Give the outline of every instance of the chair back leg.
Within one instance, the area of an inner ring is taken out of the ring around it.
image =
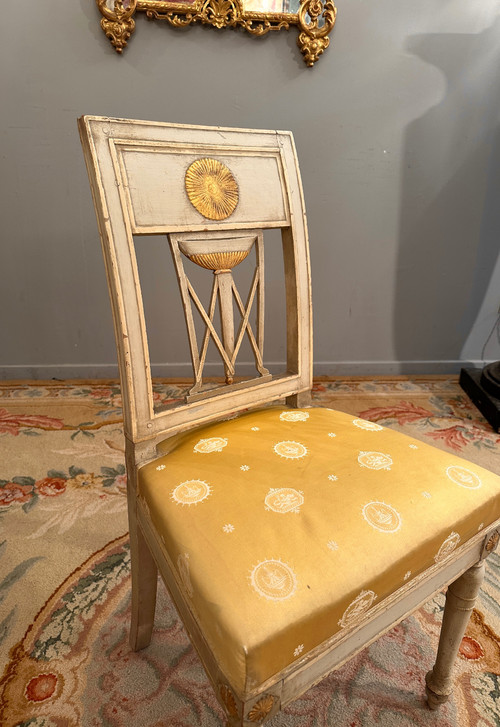
[[[131,557],[132,589],[131,622],[129,640],[131,649],[137,651],[148,646],[151,640],[155,611],[158,573],[157,565],[150,551],[137,520],[136,512],[130,512],[130,510],[135,510],[134,505],[129,498],[129,521]]]
[[[433,669],[426,676],[426,691],[428,704],[431,709],[436,709],[448,699],[453,689],[453,682],[452,677],[453,665],[478,595],[483,580],[485,567],[483,560],[469,569],[448,587],[436,662]]]

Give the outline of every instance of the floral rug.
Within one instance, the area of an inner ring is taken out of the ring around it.
[[[0,676],[0,724],[4,727],[125,727],[219,727],[225,723],[202,668],[164,589],[160,586],[153,640],[148,649],[132,654],[127,643],[130,586],[120,388],[113,382],[37,382],[0,384]],[[441,594],[288,707],[268,724],[273,727],[500,727],[500,556],[494,553],[488,560],[486,579],[457,660],[457,687],[451,700],[437,713],[427,709],[424,700],[424,675],[433,663],[444,599]],[[451,451],[500,473],[500,438],[491,429],[452,378],[418,378],[317,380],[312,404],[331,407],[384,424]],[[163,405],[183,394],[181,384],[159,383],[155,385],[156,404]]]

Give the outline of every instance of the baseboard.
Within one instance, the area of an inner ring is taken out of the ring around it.
[[[319,376],[379,376],[402,375],[458,375],[462,367],[481,368],[491,361],[475,360],[411,360],[409,361],[358,361],[326,362],[318,361],[314,362],[314,375]]]
[[[449,360],[443,361],[425,360],[423,361],[318,361],[314,363],[314,375],[319,376],[369,376],[458,374],[462,367],[481,368],[491,361],[473,360]],[[66,379],[110,379],[119,377],[117,364],[51,364],[49,365],[0,365],[0,380],[31,379],[35,380]],[[190,363],[165,364],[152,365],[153,377],[170,378],[192,377],[192,368]],[[221,374],[220,364],[206,363],[205,372],[207,376],[217,376]],[[267,364],[273,375],[285,370],[285,362],[272,362]],[[252,363],[241,364],[241,375],[253,373],[255,369]]]

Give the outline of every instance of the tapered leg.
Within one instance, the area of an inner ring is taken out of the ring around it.
[[[129,509],[129,518],[131,557],[132,587],[132,610],[129,642],[132,649],[136,651],[146,647],[150,643],[153,626],[156,600],[157,580],[157,567],[136,519],[135,509],[132,505]]]
[[[448,588],[439,644],[436,662],[433,669],[426,676],[426,689],[428,705],[431,709],[435,709],[449,698],[452,691],[452,672],[454,663],[484,576],[484,561],[472,567],[453,583]]]

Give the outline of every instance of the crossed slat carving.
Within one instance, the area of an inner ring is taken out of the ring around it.
[[[194,375],[194,384],[188,395],[188,400],[211,394],[202,391],[203,375],[209,343],[212,338],[224,364],[226,384],[235,386],[234,381],[236,360],[246,333],[254,356],[256,368],[260,376],[244,383],[250,385],[271,377],[263,362],[264,304],[264,283],[263,272],[264,260],[262,231],[257,231],[240,238],[236,232],[233,238],[214,239],[210,234],[195,240],[181,235],[170,235],[169,239],[180,287],[187,327]],[[208,310],[204,306],[185,272],[182,253],[198,265],[213,270],[214,276]],[[233,278],[231,269],[245,258],[254,246],[257,260],[246,303],[242,299]],[[193,314],[193,303],[205,326],[200,348],[198,343]],[[257,332],[255,335],[249,318],[257,296]],[[234,300],[241,316],[239,328],[234,336],[233,305]],[[221,320],[221,335],[216,329],[214,323],[218,301]]]

